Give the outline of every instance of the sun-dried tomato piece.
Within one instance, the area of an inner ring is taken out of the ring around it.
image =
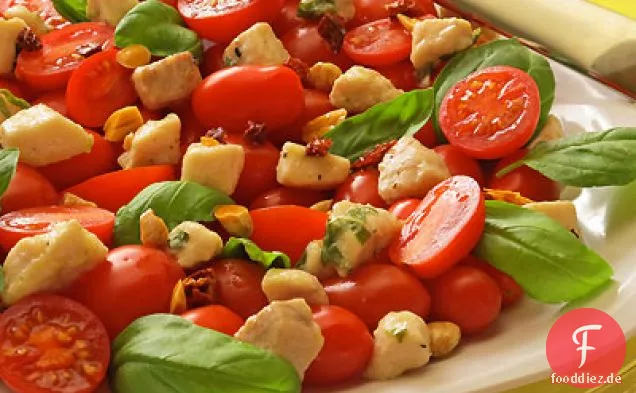
[[[309,75],[309,67],[306,63],[299,59],[294,57],[290,57],[283,65],[293,70],[299,77],[304,87],[310,86]]]
[[[29,28],[25,28],[21,30],[17,38],[16,45],[19,50],[28,51],[26,52],[36,51],[42,48],[42,43],[39,37]]]
[[[411,14],[415,10],[416,6],[415,0],[395,0],[385,5],[386,9],[392,17],[398,14]]]
[[[185,292],[187,307],[189,309],[214,304],[216,299],[215,290],[216,282],[217,282],[215,273],[213,268],[206,268],[197,271],[184,279],[183,284]]]
[[[374,148],[366,153],[352,164],[352,169],[360,169],[371,166],[375,166],[381,162],[384,156],[397,142],[397,140],[392,140],[387,142],[376,145]]]
[[[227,143],[226,138],[226,131],[221,127],[217,127],[211,129],[206,132],[205,136],[216,140],[220,143],[222,144],[226,144]]]
[[[313,156],[322,157],[326,156],[333,143],[332,139],[327,139],[317,138],[308,143],[306,147],[306,156]]]
[[[336,15],[327,13],[322,16],[317,27],[318,32],[323,39],[327,42],[334,53],[336,54],[340,52],[346,32],[344,21]]]
[[[244,138],[253,145],[260,145],[264,144],[267,140],[266,128],[265,124],[261,123],[257,123],[252,121],[248,121],[248,127],[244,134]]]

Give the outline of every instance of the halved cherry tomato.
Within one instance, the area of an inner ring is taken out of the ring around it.
[[[411,36],[398,21],[387,18],[371,22],[358,27],[346,33],[344,40],[342,49],[352,60],[363,65],[372,66],[386,66],[394,64],[406,59],[409,55],[411,51]]]
[[[68,116],[68,110],[66,104],[66,94],[65,90],[56,90],[39,95],[34,101],[33,104],[44,104],[48,106],[64,116]]]
[[[15,72],[18,79],[24,82],[32,88],[39,91],[61,89],[65,87],[72,73],[82,62],[83,58],[77,54],[77,48],[83,45],[94,45],[100,47],[112,45],[114,32],[113,28],[102,22],[85,22],[66,26],[60,30],[49,32],[41,37],[42,49],[35,51],[22,51],[17,58],[16,68]]]
[[[416,71],[412,63],[408,60],[405,60],[398,63],[386,66],[378,67],[373,67],[379,72],[391,81],[395,87],[407,91],[413,90],[419,88],[419,81],[416,74]]]
[[[388,313],[392,311],[410,311],[426,319],[430,311],[431,299],[428,291],[418,278],[407,271],[394,265],[382,264],[366,264],[358,268],[345,278],[337,278],[329,279],[323,282],[324,288],[329,298],[329,304],[339,306],[351,311],[363,320],[370,330],[374,330],[381,319]]]
[[[253,222],[253,232],[251,238],[258,246],[267,251],[280,251],[286,253],[294,264],[300,259],[308,243],[313,240],[322,239],[325,234],[327,218],[327,214],[319,211],[303,207],[287,205],[254,210],[250,212]]]
[[[487,274],[481,270],[470,266],[458,265],[452,268],[431,282],[432,310],[433,318],[437,320],[449,321],[458,325],[464,335],[473,335],[483,332],[495,321],[501,310],[502,297],[501,292],[495,281]]]
[[[336,190],[334,201],[346,200],[363,204],[370,204],[376,207],[382,208],[386,208],[387,204],[380,196],[378,191],[379,171],[374,168],[367,168],[352,173],[345,180]]]
[[[389,210],[393,215],[402,220],[406,220],[419,206],[422,200],[414,198],[410,199],[405,199],[394,203],[390,206]]]
[[[435,152],[443,158],[446,165],[452,175],[464,175],[472,177],[474,179],[482,186],[484,185],[484,174],[478,162],[465,154],[459,149],[452,145],[441,145],[434,148]]]
[[[25,7],[30,11],[38,14],[46,24],[54,28],[60,28],[68,24],[69,24],[56,10],[52,1],[50,0],[0,0],[0,13],[3,13],[11,7],[20,5]]]
[[[231,132],[244,132],[248,125],[248,121],[265,124],[267,128],[276,129],[292,123],[300,116],[304,107],[303,87],[299,77],[294,71],[289,68],[281,66],[265,67],[255,66],[237,66],[221,70],[207,77],[195,90],[192,97],[192,104],[195,115],[204,126],[211,127],[222,127]]]
[[[433,148],[438,145],[438,142],[433,123],[430,119],[414,136],[417,140],[425,146],[429,148]]]
[[[441,103],[439,114],[440,127],[448,141],[471,157],[482,159],[493,159],[500,158],[512,153],[526,144],[532,136],[539,120],[541,102],[537,85],[530,75],[519,69],[507,66],[493,66],[473,73],[450,89]]]
[[[190,310],[182,314],[181,316],[199,326],[211,329],[232,336],[239,330],[244,323],[245,320],[228,308],[220,305],[211,305]]]
[[[392,16],[390,4],[396,4],[395,0],[354,0],[356,11],[354,18],[351,22],[352,25],[356,26],[380,19]],[[438,15],[432,0],[417,0],[413,2],[413,7],[409,11],[409,15],[416,17],[418,16],[431,15]]]
[[[257,313],[268,304],[268,300],[261,288],[261,283],[265,274],[265,270],[260,265],[243,260],[237,259],[224,259],[213,264],[213,267],[216,279],[215,293],[218,297],[219,302],[237,314],[246,319],[252,315]]]
[[[276,206],[287,205],[293,205],[309,207],[320,201],[328,199],[329,194],[324,192],[314,190],[289,188],[281,186],[270,190],[262,194],[253,200],[249,207],[252,210]]]
[[[255,144],[251,143],[239,134],[228,134],[226,139],[228,143],[241,145],[245,153],[245,162],[235,191],[232,196],[234,200],[243,205],[248,205],[255,198],[264,192],[277,186],[276,175],[276,170],[278,163],[280,153],[278,149],[268,142],[260,144]]]
[[[81,154],[62,161],[39,168],[41,173],[54,184],[57,189],[64,189],[93,177],[109,172],[116,167],[116,155],[113,146],[99,134],[92,131],[88,131],[93,135],[94,140],[92,148],[90,152]]]
[[[134,104],[137,99],[137,95],[131,79],[132,71],[120,65],[116,60],[117,50],[113,49],[108,51],[96,54],[85,60],[81,64],[71,75],[66,92],[66,101],[69,114],[72,119],[87,127],[101,127],[114,111],[123,107]]]
[[[343,308],[331,304],[312,308],[314,321],[320,326],[324,340],[322,349],[306,371],[304,382],[310,385],[330,385],[351,380],[361,376],[372,355],[373,349],[373,339],[366,326],[355,314]]]
[[[204,38],[220,44],[228,43],[240,33],[247,29],[257,22],[269,22],[273,21],[284,4],[284,0],[251,0],[211,2],[207,0],[178,0],[177,7],[187,25]]]
[[[497,269],[493,266],[485,261],[471,255],[469,255],[459,263],[475,267],[485,272],[496,282],[500,289],[502,294],[502,307],[505,308],[514,305],[520,301],[524,294],[523,288],[509,275]]]
[[[352,60],[341,50],[337,55],[332,50],[326,40],[321,37],[315,24],[301,25],[288,31],[281,39],[285,47],[292,57],[300,59],[309,66],[311,66],[318,62],[330,62],[339,66],[343,71],[351,67],[353,64]]]
[[[59,196],[55,188],[48,179],[35,169],[23,163],[18,163],[15,174],[11,180],[9,186],[5,192],[0,198],[0,206],[3,213],[40,206],[54,205],[58,202]]]
[[[113,213],[103,209],[87,206],[41,206],[8,213],[0,217],[0,245],[4,250],[9,250],[21,239],[50,231],[53,225],[62,222],[75,219],[87,230],[95,234],[106,246],[111,243],[115,217]]]
[[[6,89],[10,91],[14,96],[27,100],[30,98],[26,92],[18,81],[12,78],[6,78],[2,77],[4,78],[0,78],[0,89]]]
[[[95,391],[105,377],[109,365],[110,355],[110,343],[104,325],[90,310],[73,300],[55,295],[34,295],[19,301],[0,316],[0,377],[12,391],[26,393],[63,392],[68,393],[87,393]],[[67,378],[59,377],[68,374]]]
[[[298,16],[297,17],[297,12],[299,1],[297,0],[286,0],[278,16],[272,24],[273,29],[278,37],[282,37],[285,33],[294,28],[302,25],[306,23],[306,20]]]
[[[498,162],[493,171],[493,175],[488,183],[488,188],[505,190],[517,192],[530,199],[536,201],[543,201],[558,200],[560,196],[561,190],[558,183],[548,178],[539,172],[529,167],[524,165],[500,177],[495,176],[499,171],[520,160],[527,154],[527,150],[523,149],[507,157]]]
[[[281,146],[287,141],[304,144],[302,137],[302,130],[306,123],[317,117],[335,109],[329,99],[329,94],[323,91],[312,89],[304,89],[304,109],[300,116],[292,124],[275,130],[270,130],[267,135],[268,139],[277,146]]]
[[[105,209],[115,212],[120,208],[128,203],[141,191],[148,186],[157,182],[175,180],[176,176],[174,168],[168,165],[158,165],[160,166],[141,167],[107,173],[87,180],[66,190],[66,191],[93,202]]]
[[[411,214],[406,221],[399,236],[392,242],[389,252],[392,261],[399,265],[406,265],[421,277],[426,278],[436,277],[457,263],[473,249],[481,237],[485,223],[485,207],[484,198],[479,185],[474,179],[466,176],[453,176],[434,187],[425,197],[416,211]]]

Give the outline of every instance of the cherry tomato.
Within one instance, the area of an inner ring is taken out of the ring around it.
[[[330,305],[326,305],[312,308],[314,321],[320,326],[324,340],[323,347],[306,372],[304,382],[310,385],[331,385],[351,380],[361,376],[372,355],[373,349],[373,339],[366,326],[356,315],[341,307]]]
[[[430,119],[414,136],[417,140],[425,146],[429,148],[433,148],[437,146],[438,142],[433,123]]]
[[[311,66],[318,62],[330,62],[336,64],[344,71],[353,65],[352,60],[342,51],[335,55],[328,43],[321,37],[315,24],[298,26],[288,31],[281,39],[281,40],[291,56],[299,59]]]
[[[304,144],[302,137],[302,130],[306,123],[315,118],[335,109],[329,99],[329,94],[320,90],[308,89],[304,89],[304,109],[300,116],[291,124],[282,128],[268,132],[268,139],[277,146],[282,146],[284,143],[289,141],[297,143]]]
[[[44,104],[48,106],[64,116],[68,117],[68,110],[66,104],[65,90],[57,90],[55,91],[48,92],[38,96],[33,103],[34,105],[39,104]]]
[[[479,185],[474,179],[466,176],[453,176],[434,187],[425,197],[416,211],[411,214],[406,221],[399,236],[390,245],[389,255],[394,263],[410,267],[415,273],[424,278],[430,278],[438,276],[458,262],[474,248],[481,237],[485,223],[485,207],[484,198]]]
[[[270,190],[262,194],[253,200],[249,207],[252,210],[276,206],[287,205],[295,205],[299,206],[310,207],[316,203],[328,199],[329,195],[327,193],[313,190],[288,188],[282,186]]]
[[[180,137],[181,143],[181,150],[183,156],[185,154],[190,144],[199,142],[201,137],[205,135],[208,130],[208,128],[202,125],[196,117],[189,102],[183,102],[172,105],[171,108],[179,117],[181,121],[181,133]],[[163,113],[161,117],[164,118]]]
[[[113,28],[102,22],[85,22],[66,26],[60,30],[53,31],[41,36],[42,49],[35,51],[21,51],[17,59],[15,73],[18,79],[22,81],[32,88],[39,91],[61,89],[65,87],[72,73],[83,61],[82,57],[77,55],[77,48],[84,45],[95,45],[99,47],[112,45],[114,32]]]
[[[95,391],[105,377],[108,369],[110,357],[110,344],[104,325],[90,310],[75,301],[56,295],[34,295],[19,301],[0,316],[0,377],[12,391],[26,393],[63,392],[68,393],[89,393]],[[68,378],[59,378],[66,374]]]
[[[407,91],[413,90],[419,88],[419,81],[416,74],[416,71],[413,65],[408,59],[391,65],[380,67],[373,67],[379,72],[391,81],[395,87]]]
[[[60,16],[60,15],[55,8],[53,2],[50,0],[0,0],[0,13],[3,13],[11,7],[20,5],[25,7],[30,11],[38,14],[46,24],[54,28],[60,28],[70,23]]]
[[[490,264],[476,257],[469,255],[461,261],[461,263],[475,267],[485,272],[496,282],[500,289],[502,294],[502,307],[505,308],[514,305],[520,301],[524,294],[523,288],[509,275],[497,269]]]
[[[524,71],[508,66],[497,66],[486,68],[470,75],[450,89],[444,98],[440,107],[439,116],[440,128],[449,142],[471,157],[482,159],[497,159],[512,153],[526,144],[532,136],[539,120],[541,102],[537,85],[533,78]]]
[[[392,16],[391,13],[390,5],[396,1],[392,0],[354,0],[356,11],[354,18],[351,23],[352,25],[356,26],[380,19]],[[408,11],[410,16],[438,15],[432,0],[416,0],[411,10]]]
[[[257,22],[270,22],[274,20],[283,6],[285,0],[252,0],[212,2],[208,0],[177,0],[178,9],[188,26],[204,38],[220,44],[228,43],[240,33],[246,30]]]
[[[459,265],[452,268],[433,281],[431,287],[433,317],[437,320],[449,321],[458,325],[464,335],[473,335],[483,332],[492,324],[500,313],[502,299],[501,292],[495,281],[487,274],[481,270],[470,266]]]
[[[460,149],[452,145],[441,145],[434,148],[435,152],[443,158],[447,167],[452,175],[464,175],[472,177],[474,179],[482,186],[484,185],[484,175],[482,170],[477,161],[463,153]]]
[[[106,245],[111,244],[115,217],[113,213],[102,209],[88,206],[42,206],[10,212],[0,217],[0,245],[3,249],[8,251],[21,239],[50,231],[53,225],[73,219],[77,219],[83,227],[97,236]]]
[[[245,152],[245,163],[238,182],[236,190],[232,196],[234,200],[243,205],[248,205],[251,201],[264,192],[277,186],[276,175],[276,170],[278,163],[280,153],[278,149],[268,142],[261,144],[254,144],[249,142],[241,134],[228,134],[227,139],[228,143],[237,144],[242,145]]]
[[[135,245],[128,245],[111,250],[105,261],[80,277],[66,291],[70,297],[78,301],[94,312],[104,324],[112,341],[118,334],[132,322],[140,317],[156,313],[169,313],[172,294],[174,287],[179,280],[184,278],[184,272],[171,255],[158,249]]]
[[[398,201],[394,203],[390,206],[389,211],[395,216],[401,220],[406,220],[419,206],[422,200],[414,198],[410,199],[406,199]]]
[[[116,155],[113,146],[99,134],[92,131],[88,131],[93,135],[94,141],[92,148],[90,152],[81,154],[62,161],[39,168],[42,174],[46,176],[55,186],[58,189],[64,189],[93,177],[99,175],[109,172],[116,167]]]
[[[40,206],[52,205],[57,203],[59,198],[54,186],[37,170],[23,163],[18,163],[15,174],[11,180],[7,189],[4,194],[0,197],[0,205],[3,213]]]
[[[225,50],[225,46],[223,45],[214,44],[205,50],[203,63],[201,69],[203,76],[205,77],[225,68],[223,56]]]
[[[367,168],[352,173],[345,180],[336,190],[334,201],[348,200],[354,202],[364,204],[370,204],[376,207],[382,208],[386,208],[387,204],[380,196],[378,192],[379,172],[376,168]]]
[[[267,298],[261,288],[261,283],[264,277],[265,271],[260,265],[239,259],[227,259],[216,262],[213,266],[216,279],[215,293],[218,297],[219,302],[243,318],[247,318],[257,313],[269,303]]]
[[[177,6],[177,0],[160,0],[164,3],[171,6],[176,8]]]
[[[181,315],[184,318],[199,326],[211,329],[232,336],[241,328],[245,321],[238,315],[226,307],[219,305],[211,305],[190,310]]]
[[[300,116],[304,107],[304,101],[302,84],[297,74],[289,68],[281,66],[266,67],[252,66],[238,66],[221,70],[207,77],[195,90],[192,97],[192,103],[195,115],[205,127],[222,127],[230,132],[244,132],[248,125],[248,121],[265,124],[268,129],[276,129],[292,123]]]
[[[0,80],[0,89],[6,89],[10,91],[14,96],[28,100],[29,97],[19,82],[12,78],[6,78],[2,77]]]
[[[342,49],[352,60],[363,65],[370,66],[386,66],[398,63],[403,60],[407,59],[411,51],[411,37],[399,21],[386,18],[364,24],[347,32],[345,36]]]
[[[253,232],[251,238],[258,246],[267,251],[281,251],[288,255],[293,263],[297,262],[302,255],[308,243],[313,240],[322,239],[325,234],[327,214],[319,211],[303,207],[288,205],[257,209],[250,212],[253,222]]]
[[[115,212],[120,208],[130,202],[138,193],[151,184],[163,181],[168,181],[176,179],[175,171],[173,167],[168,165],[158,165],[160,166],[140,167],[131,169],[112,172],[89,179],[66,190],[68,192],[95,203],[99,206],[110,211]]]
[[[323,284],[329,298],[330,304],[342,307],[354,313],[364,321],[370,330],[374,330],[381,319],[388,313],[392,311],[410,311],[426,319],[430,310],[431,299],[428,291],[416,277],[407,271],[393,265],[381,264],[373,264],[360,266],[345,278],[335,278],[326,280]]]
[[[272,25],[275,32],[278,37],[282,37],[285,33],[292,29],[302,25],[306,23],[306,20],[302,18],[297,16],[297,12],[299,1],[297,0],[286,0],[279,15],[275,20]]]
[[[523,149],[503,159],[495,166],[493,175],[488,183],[488,188],[505,190],[518,192],[524,196],[535,201],[545,201],[558,200],[560,196],[561,190],[558,183],[548,178],[539,172],[525,165],[518,168],[500,177],[495,176],[499,171],[523,158],[527,152]]]

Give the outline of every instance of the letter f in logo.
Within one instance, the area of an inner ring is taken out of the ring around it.
[[[586,356],[588,350],[594,350],[597,348],[587,345],[588,341],[588,331],[593,330],[601,330],[603,325],[597,324],[594,325],[588,325],[582,326],[575,330],[572,336],[572,339],[575,344],[580,345],[577,349],[577,351],[581,351],[581,362],[578,368],[580,369],[586,362]],[[582,333],[582,339],[580,343],[577,337],[579,333]]]

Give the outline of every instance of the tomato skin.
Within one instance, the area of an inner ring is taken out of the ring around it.
[[[57,90],[55,91],[48,92],[38,96],[33,103],[34,105],[39,104],[44,104],[48,106],[64,116],[68,117],[68,110],[66,104],[65,90]]]
[[[415,140],[416,139],[426,147],[431,148],[435,148],[438,144],[438,142],[433,123],[430,119],[414,136]]]
[[[356,11],[354,18],[351,22],[352,25],[356,26],[373,21],[391,16],[390,10],[386,7],[394,1],[390,0],[354,0]],[[432,0],[416,0],[414,9],[408,16],[438,15],[437,14]]]
[[[394,265],[380,264],[366,264],[354,270],[347,278],[335,278],[326,280],[323,285],[329,298],[329,304],[342,307],[356,314],[367,326],[371,331],[377,327],[379,321],[388,313],[392,311],[410,311],[426,319],[430,310],[431,298],[425,286],[413,275],[407,271]]]
[[[372,355],[373,349],[373,339],[366,326],[356,315],[345,309],[334,305],[325,305],[312,308],[314,321],[320,326],[324,340],[324,344],[320,352],[306,371],[304,381],[307,385],[331,385],[351,380],[361,376]]]
[[[506,66],[494,66],[475,72],[453,86],[444,97],[439,110],[439,122],[441,130],[450,143],[471,157],[481,159],[498,159],[510,154],[524,146],[531,138],[539,121],[541,102],[537,84],[529,74],[517,68]]]
[[[15,73],[18,80],[23,82],[33,89],[39,91],[46,91],[64,89],[73,71],[83,62],[82,58],[72,57],[76,52],[78,46],[85,44],[92,44],[100,46],[110,46],[114,40],[114,29],[103,22],[84,22],[66,26],[60,30],[49,32],[41,37],[43,48],[37,51],[22,51],[17,58]]]
[[[470,255],[459,263],[472,266],[481,270],[488,274],[497,284],[501,290],[502,298],[502,308],[507,308],[519,302],[523,298],[524,292],[523,288],[509,275],[497,269],[489,263],[474,256]]]
[[[12,78],[6,78],[2,77],[0,80],[0,89],[6,89],[10,91],[14,95],[19,98],[22,98],[28,101],[30,98],[19,82]]]
[[[429,192],[416,210],[407,219],[399,235],[390,245],[389,254],[392,261],[398,265],[406,265],[422,278],[432,278],[438,276],[449,269],[467,255],[476,245],[481,237],[485,223],[485,207],[484,198],[479,185],[474,179],[466,176],[454,176],[440,183]]]
[[[85,307],[70,299],[55,295],[32,295],[19,301],[0,316],[0,345],[4,349],[0,356],[0,378],[13,392],[32,393],[45,393],[54,391],[72,393],[89,393],[95,391],[106,375],[110,358],[110,343],[105,329],[101,321]],[[79,351],[75,346],[81,339],[85,344],[84,354],[88,354],[87,360],[95,365],[96,374],[89,377],[80,372],[68,381],[55,383],[55,390],[41,387],[39,383],[30,379],[29,375],[35,371],[43,374],[77,370],[83,361],[77,356]],[[11,331],[19,326],[27,338],[19,344],[27,343],[32,350],[28,356],[6,355],[18,346]],[[72,328],[76,333],[68,337],[70,341],[63,344],[54,337],[65,333]]]
[[[272,189],[260,195],[252,201],[249,207],[250,210],[265,208],[284,205],[295,205],[299,206],[310,207],[316,203],[328,199],[329,195],[328,193],[312,190],[288,188],[280,186]]]
[[[281,39],[285,47],[292,57],[300,59],[310,67],[320,61],[333,63],[337,65],[344,71],[351,67],[353,64],[352,60],[342,51],[338,54],[334,54],[329,45],[320,35],[315,24],[309,24],[307,25],[301,25],[288,31]]]
[[[3,213],[40,206],[52,205],[58,202],[59,196],[51,182],[37,170],[23,163],[18,163],[15,174],[5,192],[0,198],[0,205]]]
[[[505,190],[517,192],[534,201],[551,201],[559,199],[561,191],[560,185],[556,182],[548,178],[539,172],[525,165],[522,166],[500,177],[495,176],[499,171],[512,164],[520,160],[527,154],[527,150],[522,149],[498,162],[494,169],[493,174],[488,184],[488,188]]]
[[[292,123],[300,116],[304,107],[304,101],[302,84],[297,74],[289,68],[281,66],[266,67],[252,66],[237,66],[224,69],[209,76],[195,89],[192,98],[194,113],[201,123],[207,127],[222,127],[230,132],[242,132],[246,130],[249,121],[265,124],[268,129],[276,129]]]
[[[114,223],[115,217],[113,213],[102,209],[86,206],[54,206],[42,206],[15,211],[0,216],[0,247],[8,251],[21,239],[44,233],[49,232],[54,224],[76,218],[84,228],[93,233],[106,245],[110,245],[112,241]]]
[[[417,77],[415,68],[410,61],[406,60],[391,65],[379,67],[374,67],[375,69],[391,81],[396,88],[409,91],[419,88],[419,82]]]
[[[264,250],[271,251],[280,251],[286,253],[294,264],[300,259],[309,241],[322,239],[325,234],[327,218],[327,214],[319,211],[303,207],[286,205],[254,210],[250,212],[253,222],[253,231],[251,240]]]
[[[299,1],[295,0],[286,0],[279,15],[275,20],[272,25],[275,32],[278,37],[281,37],[290,30],[297,27],[305,24],[306,22],[304,19],[297,16],[297,12]]]
[[[459,265],[454,267],[433,281],[431,285],[432,307],[433,316],[436,320],[449,321],[459,325],[463,335],[476,335],[487,329],[496,319],[500,313],[502,299],[500,290],[495,281],[487,274],[481,270],[470,266]]]
[[[186,311],[181,316],[199,326],[211,329],[232,336],[237,332],[244,323],[244,319],[226,307],[219,305],[211,305]]]
[[[263,308],[269,304],[268,300],[261,288],[261,283],[265,274],[265,270],[259,265],[244,260],[236,259],[225,259],[214,263],[212,267],[214,269],[216,280],[215,292],[218,296],[219,302],[243,318],[246,319],[257,313]]]
[[[379,208],[386,208],[387,204],[380,196],[378,191],[379,171],[374,168],[367,168],[352,173],[345,180],[336,190],[334,201],[348,200],[356,203],[369,204]]]
[[[176,262],[172,256],[162,251],[147,247],[135,245],[128,245],[111,250],[105,261],[83,275],[70,286],[67,290],[68,295],[94,312],[104,324],[112,341],[118,334],[137,318],[154,313],[167,313],[170,309],[170,302],[174,287],[179,280],[185,277],[183,270]]]
[[[72,187],[65,191],[95,203],[99,206],[112,212],[117,212],[117,210],[128,203],[141,191],[149,185],[157,182],[175,180],[176,176],[174,168],[168,165],[157,165],[159,166],[142,167],[112,172],[94,177]]]
[[[258,0],[242,1],[239,6],[227,5],[233,3],[223,3],[217,8],[206,0],[178,0],[177,7],[187,25],[202,37],[217,43],[223,44],[228,43],[240,33],[246,30],[257,22],[270,22],[274,20],[283,6],[285,0]]]
[[[398,201],[394,203],[389,207],[389,211],[400,220],[406,220],[419,206],[422,200],[414,198],[409,198],[411,199],[406,199]]]
[[[51,164],[40,168],[40,172],[44,175],[54,184],[57,189],[64,189],[84,181],[88,179],[112,171],[116,166],[116,155],[113,146],[99,134],[89,130],[94,139],[94,143],[90,152],[81,154],[70,158],[66,160]]]
[[[210,75],[226,67],[223,60],[223,55],[226,48],[222,45],[214,44],[205,50],[203,63],[201,69],[203,77]]]
[[[255,198],[264,192],[277,186],[276,175],[276,170],[278,163],[280,153],[278,149],[268,142],[258,145],[253,144],[248,141],[240,134],[229,134],[226,139],[228,143],[241,145],[245,153],[245,162],[235,191],[232,197],[238,204],[248,205]]]
[[[370,66],[387,66],[395,64],[407,59],[411,51],[411,36],[398,21],[393,20],[389,18],[385,18],[365,24],[349,31],[345,34],[342,50],[354,61],[363,65]]]
[[[484,184],[484,175],[482,170],[477,161],[463,153],[461,150],[452,145],[441,145],[434,148],[434,151],[443,158],[446,165],[452,175],[464,175],[474,178],[482,187]]]

